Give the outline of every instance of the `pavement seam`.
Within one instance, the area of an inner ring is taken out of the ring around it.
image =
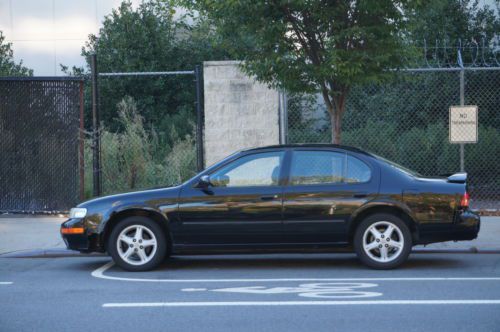
[[[61,248],[54,248],[52,249],[19,250],[0,254],[0,258],[49,258],[78,257],[101,256],[107,256],[106,254],[100,253],[93,253],[87,254]],[[416,254],[427,253],[436,253],[465,254],[500,254],[500,249],[479,249],[475,247],[468,248],[470,249],[452,248],[441,249],[425,248],[420,248],[412,250],[412,253]],[[352,253],[350,252],[338,252],[341,253]],[[330,252],[333,254],[336,252]]]

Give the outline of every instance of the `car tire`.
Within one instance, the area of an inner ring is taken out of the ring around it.
[[[354,236],[354,249],[359,259],[367,266],[376,269],[392,269],[398,267],[406,261],[412,249],[412,236],[409,227],[404,221],[395,215],[383,213],[371,215],[364,219],[356,229]]]
[[[129,271],[147,271],[156,268],[165,258],[167,254],[167,239],[163,230],[157,223],[147,217],[139,216],[132,216],[122,220],[113,228],[108,241],[107,249],[116,264],[122,268]]]

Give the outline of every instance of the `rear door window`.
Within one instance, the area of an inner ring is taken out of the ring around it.
[[[342,183],[345,163],[345,154],[336,152],[326,151],[294,151],[292,158],[292,161],[290,173],[290,185],[306,185],[330,183]]]
[[[342,152],[326,151],[294,151],[292,157],[289,184],[293,186],[300,185],[329,184],[338,184],[343,183],[352,184],[369,182],[371,178],[371,168],[364,162],[357,158]]]

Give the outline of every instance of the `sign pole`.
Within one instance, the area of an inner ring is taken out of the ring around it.
[[[197,162],[197,171],[200,172],[204,169],[203,138],[203,125],[204,117],[203,119],[202,98],[202,85],[201,70],[200,65],[196,65],[194,73],[195,75],[196,97],[196,112],[197,116],[196,131],[196,140]]]

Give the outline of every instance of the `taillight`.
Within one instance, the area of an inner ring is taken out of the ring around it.
[[[469,207],[469,200],[470,198],[468,192],[465,192],[461,199],[460,204],[460,205],[462,208],[466,208]]]

